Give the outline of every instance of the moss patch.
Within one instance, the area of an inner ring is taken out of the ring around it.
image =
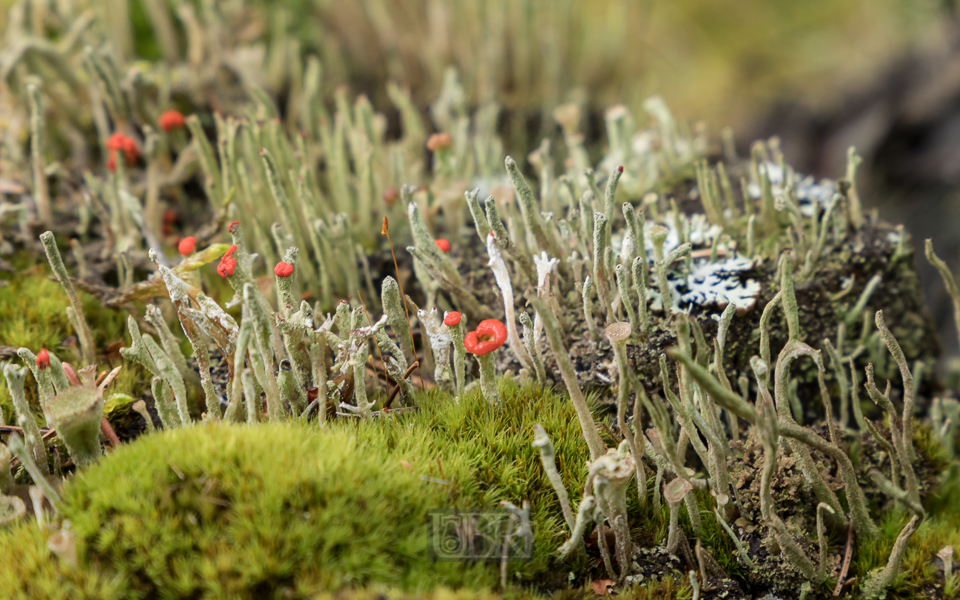
[[[0,278],[6,284],[0,285],[0,346],[4,356],[19,364],[21,360],[14,355],[17,348],[26,347],[35,352],[46,347],[64,361],[76,364],[78,348],[72,328],[64,311],[69,304],[65,293],[59,283],[48,279],[49,269],[45,263],[32,265],[32,258],[22,254],[14,258],[14,265],[22,268],[15,274],[3,273]],[[98,370],[108,370],[122,363],[118,354],[113,356],[105,350],[112,344],[125,338],[125,316],[122,312],[103,308],[97,299],[79,291],[84,307],[84,312],[93,333],[98,355]],[[107,392],[137,395],[142,391],[145,379],[143,371],[139,366],[127,363]],[[7,424],[16,421],[5,380],[0,376],[0,406]],[[36,385],[29,374],[26,386],[29,399],[34,400]],[[39,404],[34,404],[39,415]]]
[[[245,426],[196,426],[146,436],[124,446],[70,481],[65,487],[63,511],[77,537],[81,568],[68,570],[45,549],[35,524],[24,524],[0,536],[1,551],[23,559],[6,561],[0,571],[0,596],[58,597],[64,589],[79,597],[114,597],[168,595],[175,597],[308,597],[315,593],[375,583],[410,592],[446,586],[493,590],[499,578],[499,565],[468,563],[435,563],[427,560],[426,513],[435,508],[493,508],[502,500],[531,499],[535,524],[535,560],[511,565],[511,582],[543,582],[565,530],[556,500],[530,443],[532,425],[539,421],[557,441],[557,461],[571,491],[580,487],[586,452],[572,407],[564,398],[503,382],[504,407],[493,409],[477,394],[469,394],[458,406],[446,395],[428,393],[418,397],[420,411],[370,423],[332,422],[326,430],[298,423]],[[32,566],[20,572],[22,562]]]

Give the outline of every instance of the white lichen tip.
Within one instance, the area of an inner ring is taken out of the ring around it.
[[[513,354],[524,367],[533,370],[532,361],[523,348],[515,322],[514,295],[510,275],[494,236],[492,232],[486,239],[486,245],[489,258],[488,265],[492,270],[497,284],[500,289],[504,305],[505,320],[508,336],[508,344]]]
[[[535,254],[533,258],[537,272],[538,282],[538,289],[542,292],[545,288],[548,276],[549,276],[559,262],[559,259],[555,258],[550,258],[546,251],[542,251],[539,255]]]
[[[364,338],[369,338],[374,336],[385,327],[388,321],[388,317],[385,313],[380,319],[371,325],[368,326],[350,330],[350,331],[355,337]]]

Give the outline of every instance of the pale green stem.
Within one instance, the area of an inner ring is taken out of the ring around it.
[[[74,313],[76,331],[81,345],[81,359],[85,365],[93,364],[95,360],[95,350],[93,338],[83,312],[82,304],[70,279],[56,244],[53,232],[47,231],[40,236],[50,265],[54,274],[66,293]]]
[[[6,380],[8,389],[17,417],[17,422],[25,437],[25,447],[29,449],[30,456],[36,461],[38,472],[43,475],[49,474],[47,453],[42,438],[40,430],[33,415],[25,394],[24,385],[27,369],[23,367],[18,368],[11,364],[7,364],[2,368]],[[19,457],[20,453],[14,450]]]
[[[569,354],[563,344],[559,323],[556,316],[549,310],[545,302],[541,298],[533,297],[529,300],[541,318],[551,347],[555,355],[563,379],[578,416],[583,434],[591,454],[591,458],[595,460],[606,453],[606,447],[601,438],[577,380],[575,369]]]
[[[20,459],[21,463],[30,475],[33,480],[35,485],[41,489],[53,508],[59,513],[60,509],[61,497],[47,478],[47,466],[46,461],[40,462],[36,461],[32,452],[30,452],[21,437],[16,433],[12,433],[9,438],[7,444],[11,451]]]

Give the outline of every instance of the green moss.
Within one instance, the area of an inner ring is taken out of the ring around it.
[[[901,565],[901,570],[887,594],[888,599],[910,599],[926,597],[928,589],[936,585],[943,585],[943,580],[932,562],[936,555],[945,545],[960,547],[960,465],[955,463],[947,467],[941,449],[932,443],[929,427],[917,427],[914,439],[918,454],[928,460],[932,460],[937,467],[936,472],[941,475],[939,481],[930,483],[937,488],[923,500],[928,515],[910,540]],[[858,545],[851,568],[851,575],[858,576],[860,582],[870,570],[884,567],[895,540],[910,517],[900,506],[883,512],[883,517],[878,524],[881,530],[881,537],[873,543]]]
[[[0,548],[3,548],[3,566],[0,570],[0,594],[8,598],[30,598],[92,600],[113,600],[133,595],[129,585],[116,574],[105,574],[96,566],[72,570],[61,563],[46,546],[45,537],[38,527],[35,520],[30,519],[8,529],[0,529]]]
[[[534,561],[511,563],[511,581],[531,581],[548,570],[566,529],[556,500],[530,443],[532,425],[539,421],[556,440],[557,463],[576,499],[587,457],[573,409],[564,398],[503,381],[504,407],[492,409],[479,394],[468,394],[458,406],[445,394],[428,393],[418,396],[419,411],[368,423],[353,421],[331,423],[326,430],[294,423],[248,426],[197,426],[145,436],[109,455],[65,485],[63,513],[77,536],[81,567],[75,571],[63,568],[43,547],[34,529],[20,527],[0,537],[0,553],[31,556],[36,564],[27,582],[15,576],[17,560],[0,566],[0,596],[11,597],[33,589],[32,597],[58,597],[44,587],[52,577],[83,598],[84,589],[118,595],[162,593],[177,597],[272,597],[286,592],[302,598],[321,591],[375,583],[410,592],[442,586],[494,589],[499,578],[499,565],[468,563],[433,563],[427,559],[425,513],[434,508],[493,508],[502,500],[532,500],[535,537]],[[422,480],[423,476],[448,481],[448,485]]]
[[[18,274],[3,273],[0,278],[7,283],[0,286],[0,345],[16,348],[25,347],[35,352],[44,347],[55,353],[64,361],[73,363],[78,368],[78,347],[64,309],[70,304],[60,284],[48,278],[50,271],[45,263],[34,264],[33,259],[21,253],[12,260],[18,270]],[[99,370],[111,369],[121,363],[119,356],[112,357],[104,353],[110,344],[125,339],[125,316],[122,312],[104,308],[96,298],[79,291],[84,307],[84,313],[90,325],[98,352]],[[124,364],[123,369],[110,388],[109,392],[120,392],[136,396],[142,392],[145,381],[149,384],[141,367],[131,364]],[[11,401],[4,380],[0,377],[0,408],[8,424],[14,417]],[[36,400],[35,384],[30,374],[26,386],[29,399]],[[73,343],[65,347],[64,342],[72,338]],[[35,406],[39,415],[39,405]]]
[[[619,596],[625,600],[688,600],[693,597],[693,591],[688,581],[682,577],[666,577],[658,581],[651,581],[628,589]]]
[[[66,337],[72,334],[71,327],[67,319],[64,308],[68,305],[66,296],[59,284],[46,278],[48,270],[40,266],[7,279],[8,283],[0,288],[0,337],[4,345],[16,347],[28,347],[35,351],[45,347],[56,352]]]
[[[37,349],[45,347],[58,353],[65,360],[70,360],[62,345],[64,340],[74,334],[66,316],[65,309],[69,304],[66,294],[58,282],[49,279],[50,271],[48,265],[36,262],[34,258],[21,253],[12,261],[19,271],[13,275],[5,273],[1,276],[7,283],[0,287],[0,338],[4,345]],[[102,351],[110,343],[120,340],[125,330],[125,315],[117,310],[104,309],[97,299],[78,290],[84,307],[84,312],[94,336],[98,349]]]

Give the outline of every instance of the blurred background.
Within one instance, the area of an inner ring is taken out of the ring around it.
[[[223,35],[206,43],[243,44],[244,52],[231,57],[238,70],[281,100],[299,84],[305,57],[316,56],[322,65],[323,93],[332,105],[338,88],[345,86],[350,95],[363,94],[399,128],[399,117],[387,94],[387,83],[396,82],[410,90],[414,104],[426,114],[454,68],[463,86],[463,103],[472,109],[494,100],[502,107],[497,125],[511,153],[524,154],[537,146],[541,137],[558,133],[553,108],[570,101],[584,106],[587,136],[602,137],[604,109],[622,103],[638,115],[643,99],[658,93],[681,120],[706,123],[711,134],[730,126],[743,153],[755,138],[778,135],[789,163],[802,172],[833,177],[842,175],[847,147],[855,144],[865,159],[860,174],[861,195],[888,221],[905,223],[917,242],[933,236],[938,254],[960,272],[960,29],[953,0],[408,0],[31,0],[30,13],[77,14],[79,9],[90,8],[104,24],[114,50],[122,59],[175,62],[198,50],[189,46],[189,25],[216,12]],[[940,280],[922,259],[918,261],[945,347],[958,353],[950,309]],[[0,31],[23,27],[22,3],[0,0]],[[32,23],[34,36],[56,38],[41,21]]]

